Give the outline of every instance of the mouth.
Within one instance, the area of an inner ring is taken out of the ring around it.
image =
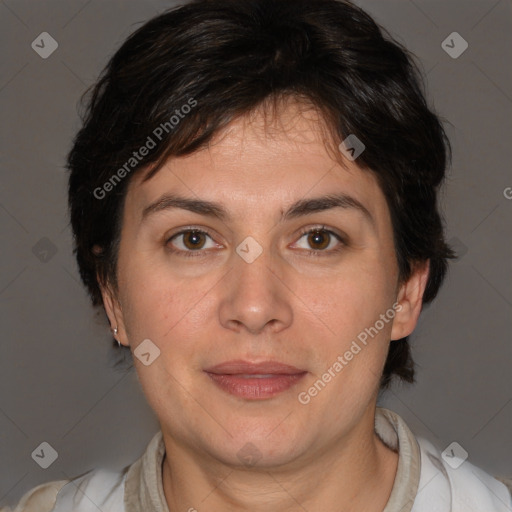
[[[261,400],[271,398],[289,389],[300,381],[308,372],[295,367],[274,361],[266,361],[259,363],[253,363],[241,360],[236,360],[223,363],[204,370],[210,379],[222,390],[232,395],[249,400]]]

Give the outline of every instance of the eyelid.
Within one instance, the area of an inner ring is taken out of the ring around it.
[[[306,234],[318,231],[324,232],[334,236],[342,247],[346,245],[346,236],[339,233],[332,228],[324,225],[316,225],[303,228],[295,235],[297,238],[296,243]],[[208,236],[217,246],[219,245],[214,239],[210,231],[210,230],[194,226],[181,227],[177,232],[165,237],[166,241],[166,245],[178,236],[191,232],[196,232]],[[187,255],[201,255],[210,250],[210,249],[202,249],[194,250],[171,249],[171,252]],[[319,255],[323,254],[327,255],[335,253],[341,249],[338,247],[329,250],[313,249],[303,249],[301,250],[315,255]]]
[[[327,233],[334,236],[338,240],[339,244],[336,248],[328,250],[312,249],[302,249],[314,255],[322,255],[320,254],[328,255],[333,254],[339,251],[343,247],[347,245],[347,238],[346,236],[327,226],[323,225],[316,225],[318,226],[309,227],[301,229],[298,235],[297,242],[301,239],[304,235],[319,231]]]
[[[206,229],[193,226],[188,226],[180,228],[177,232],[165,237],[165,245],[167,245],[175,238],[188,233],[192,232],[196,232],[200,234],[208,236],[217,247],[222,244],[216,243],[210,231]],[[191,250],[174,249],[170,249],[170,251],[175,253],[189,255],[198,255],[210,250],[201,248],[195,251]]]

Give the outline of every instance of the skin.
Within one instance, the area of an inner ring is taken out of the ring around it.
[[[125,202],[118,265],[118,289],[102,285],[104,304],[112,326],[118,326],[118,340],[133,350],[148,337],[160,349],[160,356],[146,367],[134,356],[135,367],[146,398],[159,419],[166,448],[163,464],[163,487],[169,510],[258,511],[383,511],[392,490],[399,456],[385,446],[373,431],[379,382],[390,341],[409,335],[417,323],[428,273],[428,263],[417,267],[408,282],[399,282],[389,209],[373,174],[358,167],[356,161],[335,161],[326,147],[323,126],[316,112],[288,102],[269,125],[260,113],[234,121],[207,148],[188,156],[170,160],[152,179],[142,184],[142,174],[132,177]],[[271,360],[287,363],[309,372],[298,385],[270,399],[249,400],[228,394],[213,383],[203,369],[232,359]],[[373,324],[397,301],[402,309],[307,405],[301,404],[296,395],[310,388],[365,329]],[[336,208],[281,222],[281,213],[298,200],[340,191],[360,201],[374,218],[371,224],[357,208]],[[168,192],[221,203],[232,217],[225,221],[180,209],[162,210],[141,221],[143,209]],[[182,229],[192,227],[210,232],[199,239],[202,255],[188,258],[169,249],[194,252],[189,235],[168,240]],[[260,256],[249,264],[236,253],[237,246],[249,235],[263,248]],[[300,230],[323,226],[344,237],[344,244],[328,233],[317,242]],[[255,446],[260,460],[246,467],[237,454],[248,442]],[[307,254],[317,248],[317,257]]]

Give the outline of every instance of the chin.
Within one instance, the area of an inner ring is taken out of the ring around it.
[[[246,468],[248,471],[252,468],[269,469],[275,469],[293,462],[297,457],[297,446],[287,446],[260,442],[257,440],[252,441],[247,439],[239,444],[232,444],[224,451],[220,452],[217,445],[214,456],[225,464],[240,469]]]
[[[206,441],[209,446],[205,448],[217,459],[228,465],[250,469],[251,467],[264,468],[273,468],[287,464],[293,461],[303,452],[306,441],[304,432],[297,424],[295,428],[284,420],[285,415],[278,418],[269,418],[265,421],[261,418],[239,418],[238,421],[232,422],[227,430],[229,435],[224,430],[219,438],[211,437]]]

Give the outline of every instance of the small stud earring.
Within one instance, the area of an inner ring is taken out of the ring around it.
[[[116,327],[112,329],[114,336],[115,337],[118,333],[118,328]],[[121,347],[121,345],[120,341],[116,339],[116,340],[118,344],[119,347]]]

